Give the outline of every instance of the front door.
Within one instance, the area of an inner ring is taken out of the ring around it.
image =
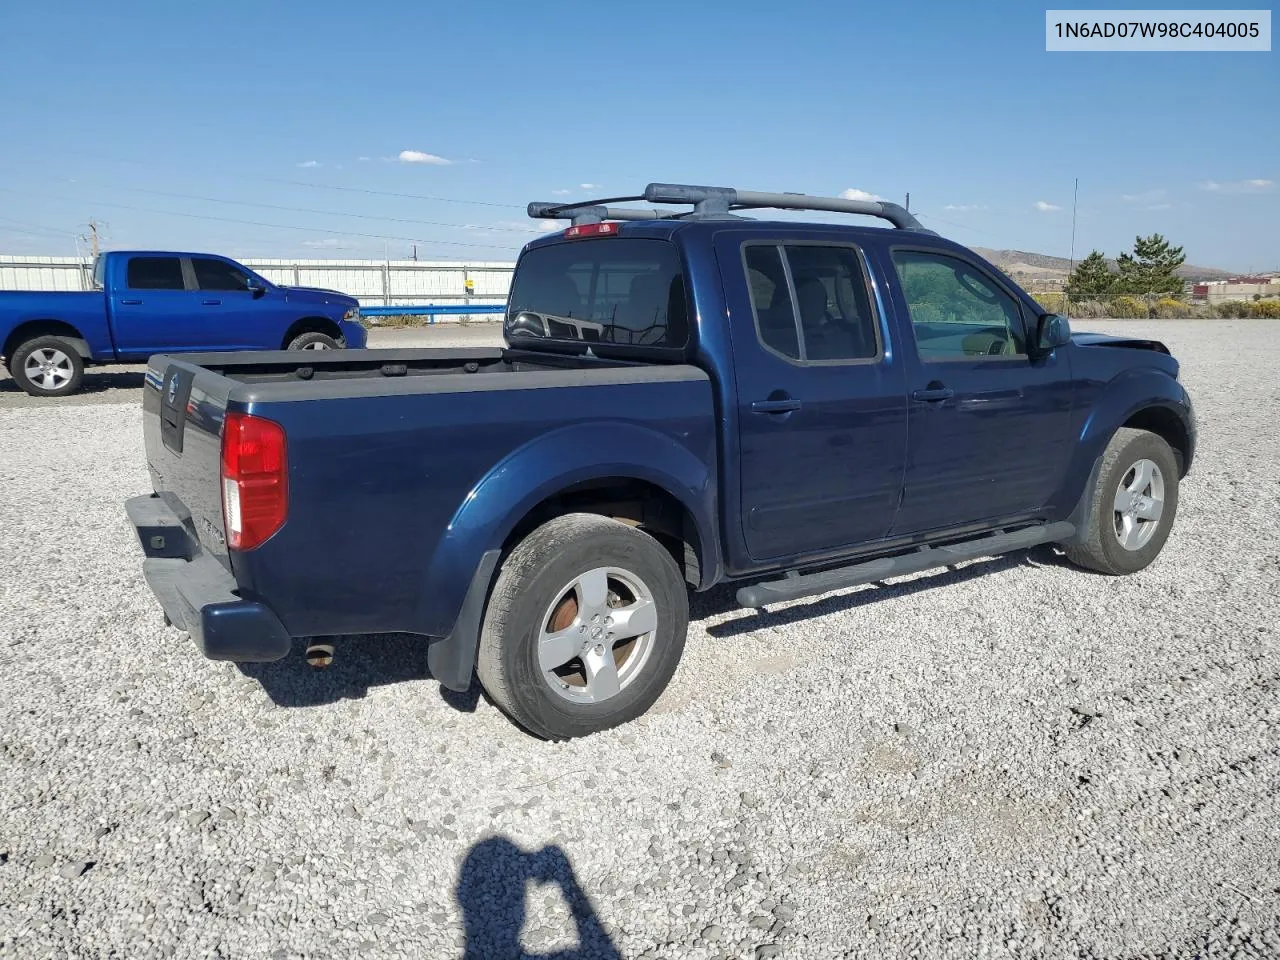
[[[1056,354],[1030,359],[1027,348],[1028,328],[1020,302],[975,261],[944,252],[895,248],[890,255],[901,286],[894,293],[900,315],[910,317],[909,424],[909,457],[904,489],[892,536],[907,535],[1035,513],[1057,489],[1070,452],[1072,389],[1068,362]]]
[[[216,258],[192,257],[191,263],[196,287],[199,291],[200,324],[206,343],[205,350],[279,349],[283,346],[278,340],[285,334],[283,329],[268,331],[269,312],[249,288],[248,275],[235,264]]]
[[[863,252],[847,242],[762,240],[757,232],[745,243],[728,230],[717,239],[717,254],[729,308],[736,383],[742,532],[749,555],[758,562],[831,551],[884,538],[890,528],[901,489],[905,464],[907,419],[904,369],[887,349],[883,319],[873,305]]]

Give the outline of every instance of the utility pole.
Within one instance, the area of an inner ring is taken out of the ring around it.
[[[1074,271],[1074,247],[1076,235],[1077,204],[1078,198],[1078,185],[1079,181],[1077,176],[1074,182],[1073,203],[1072,228],[1070,250],[1070,270]]]
[[[908,190],[905,199],[905,208],[909,213],[910,207],[910,194]]]
[[[412,260],[416,262],[418,260],[417,249],[417,245],[418,244],[414,243],[412,249]]]
[[[87,222],[90,233],[90,237],[92,256],[96,259],[100,252],[99,235],[99,225],[95,220],[91,219]]]

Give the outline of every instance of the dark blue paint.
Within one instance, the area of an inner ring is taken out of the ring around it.
[[[636,478],[661,487],[685,507],[698,536],[702,587],[745,576],[866,556],[989,530],[1009,521],[1064,521],[1082,498],[1090,471],[1111,435],[1133,415],[1156,410],[1168,416],[1188,470],[1195,447],[1194,420],[1172,356],[1118,339],[1082,335],[1044,357],[949,363],[944,376],[919,359],[889,250],[902,242],[967,258],[1017,299],[1030,337],[1040,308],[981,258],[952,242],[924,233],[826,225],[697,220],[624,223],[623,235],[669,239],[677,245],[691,297],[694,333],[684,359],[706,376],[650,383],[586,383],[538,389],[511,372],[481,371],[476,377],[513,377],[511,389],[413,391],[388,394],[230,403],[283,424],[288,439],[290,511],[285,527],[257,550],[225,554],[209,530],[219,526],[217,434],[232,381],[202,372],[195,380],[182,459],[167,454],[159,441],[160,380],[149,375],[144,393],[148,452],[158,488],[183,501],[202,544],[231,568],[246,600],[267,605],[293,635],[407,631],[440,638],[451,632],[482,556],[498,548],[539,502],[573,484],[599,478]],[[756,339],[738,247],[747,238],[782,238],[853,243],[865,259],[881,329],[883,356],[874,362],[831,366],[793,366],[764,350]],[[800,400],[799,409],[760,413],[751,405],[781,396]],[[945,379],[938,403],[911,399]],[[574,370],[590,362],[561,355],[547,362]],[[529,247],[566,241],[551,235]]]
[[[170,252],[124,251],[103,254],[102,291],[80,293],[48,292],[0,292],[0,353],[7,356],[38,330],[48,332],[49,323],[58,323],[59,332],[86,342],[91,363],[137,362],[155,354],[219,350],[249,350],[282,349],[292,326],[312,318],[333,322],[352,349],[366,346],[366,332],[357,320],[344,320],[345,315],[359,306],[355,298],[334,291],[276,286],[242,265],[217,255]],[[227,263],[260,282],[264,292],[256,296],[248,291],[162,290],[129,290],[127,280],[128,261],[137,256],[214,259]]]

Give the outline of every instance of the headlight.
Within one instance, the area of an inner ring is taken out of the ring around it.
[[[344,313],[343,320],[346,321],[358,322],[360,318],[360,309],[358,305],[351,308]]]

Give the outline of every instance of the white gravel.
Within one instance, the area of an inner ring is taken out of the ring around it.
[[[482,699],[443,696],[426,674],[424,648],[405,638],[372,638],[341,649],[330,671],[311,673],[300,657],[249,672],[201,659],[183,635],[163,626],[120,504],[148,487],[136,403],[0,405],[0,957],[452,957],[503,957],[562,950],[555,957],[1280,957],[1280,540],[1280,325],[1246,321],[1080,324],[1162,337],[1180,355],[1201,423],[1201,447],[1172,539],[1153,568],[1125,580],[1079,573],[1039,551],[792,605],[759,617],[734,608],[728,589],[696,600],[688,652],[672,687],[651,715],[626,728],[559,746],[529,739]]]

